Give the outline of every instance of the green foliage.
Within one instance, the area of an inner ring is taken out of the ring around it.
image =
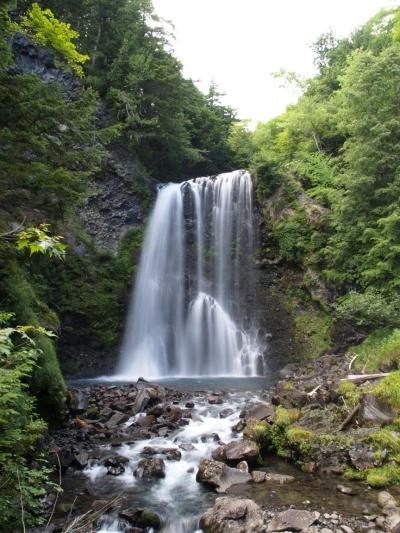
[[[45,487],[49,482],[48,477],[49,471],[37,450],[37,442],[41,437],[47,425],[36,415],[33,398],[29,393],[27,383],[42,354],[35,339],[42,337],[48,337],[53,335],[40,327],[24,326],[11,327],[6,325],[14,316],[10,313],[0,313],[0,484],[0,527],[3,531],[22,530],[22,519],[26,527],[42,524],[42,509],[39,498],[45,494]],[[21,515],[21,504],[25,514]],[[35,460],[36,466],[32,465]]]
[[[356,324],[356,325],[371,329],[393,325],[399,323],[400,318],[399,311],[399,304],[398,300],[389,300],[379,291],[375,289],[370,289],[363,293],[352,291],[337,300],[334,307],[337,318]]]
[[[42,10],[38,3],[34,2],[23,18],[21,24],[23,28],[33,32],[34,39],[41,45],[49,45],[65,59],[67,63],[79,76],[83,76],[83,70],[82,66],[89,58],[89,56],[79,53],[73,41],[79,38],[79,33],[72,29],[70,25],[57,20],[50,9]]]
[[[37,227],[29,227],[22,231],[18,235],[17,246],[19,250],[29,249],[30,255],[37,253],[47,254],[51,257],[55,257],[62,260],[65,256],[65,251],[66,245],[60,242],[63,238],[60,236],[53,236],[49,235],[49,224],[42,224]]]
[[[357,367],[373,372],[375,371],[393,369],[399,368],[400,362],[400,330],[396,329],[392,330],[388,329],[378,329],[369,335],[360,345],[352,347],[351,351],[358,355],[356,362]]]

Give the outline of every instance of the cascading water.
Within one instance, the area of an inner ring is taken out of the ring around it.
[[[203,375],[253,375],[259,373],[262,359],[250,319],[243,310],[252,288],[251,277],[254,242],[253,215],[253,190],[251,176],[246,171],[237,171],[213,177],[203,177],[177,184],[169,184],[160,189],[147,231],[127,322],[118,372],[128,378]]]

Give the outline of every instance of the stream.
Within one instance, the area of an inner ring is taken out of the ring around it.
[[[111,441],[98,447],[84,470],[67,470],[63,480],[63,501],[82,509],[88,509],[94,501],[111,499],[120,496],[123,500],[123,508],[146,507],[157,513],[162,523],[161,531],[165,533],[197,533],[200,515],[212,505],[218,495],[195,480],[198,466],[202,459],[211,457],[211,453],[221,442],[226,443],[242,438],[242,434],[231,430],[238,421],[242,409],[262,400],[263,391],[268,385],[266,378],[222,378],[192,379],[174,378],[161,381],[163,386],[189,391],[194,405],[191,411],[192,417],[187,424],[165,437],[157,436],[144,440],[116,445]],[[276,482],[238,484],[228,489],[228,494],[252,499],[264,509],[277,510],[293,505],[297,507],[324,512],[336,512],[345,517],[361,516],[365,512],[372,513],[376,512],[376,495],[366,489],[351,497],[338,493],[335,488],[339,480],[334,476],[328,477],[321,475],[307,474],[277,458],[263,457],[263,465],[256,469],[295,476],[293,483],[282,485]],[[151,457],[162,457],[165,462],[165,478],[153,480],[139,479],[133,475],[138,462],[144,458],[143,451],[148,446],[155,448],[178,448],[181,453],[181,460],[167,460],[164,455],[156,454]],[[97,532],[123,533],[130,531],[128,523],[111,510],[99,520]],[[127,459],[124,472],[117,476],[108,475],[104,464],[105,457],[119,455]],[[222,401],[221,405],[212,405],[207,401],[211,391],[221,395]],[[141,413],[125,422],[126,427],[146,413]],[[233,413],[221,418],[221,412],[231,408]],[[187,397],[178,405],[184,410]],[[213,388],[210,392],[210,380]]]

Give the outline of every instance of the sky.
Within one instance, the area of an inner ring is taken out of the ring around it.
[[[153,0],[155,11],[159,16],[173,23],[175,38],[172,42],[176,57],[182,62],[185,76],[194,80],[201,90],[206,91],[211,81],[217,83],[220,91],[226,94],[224,102],[236,109],[240,118],[251,120],[252,124],[272,118],[283,112],[287,105],[295,101],[298,96],[294,89],[282,88],[282,82],[271,75],[282,69],[296,72],[306,78],[314,73],[313,54],[310,46],[322,33],[332,30],[337,37],[348,36],[356,27],[361,25],[382,8],[399,5],[399,0]]]

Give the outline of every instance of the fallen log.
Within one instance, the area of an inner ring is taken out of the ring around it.
[[[353,409],[342,423],[339,428],[339,431],[342,431],[352,420],[359,410],[360,408],[360,404],[357,405],[357,406],[353,408]]]
[[[355,383],[360,382],[360,383],[366,381],[370,380],[379,379],[390,375],[390,373],[377,373],[375,374],[369,374],[349,375],[345,378],[342,378],[341,381],[350,381]]]

